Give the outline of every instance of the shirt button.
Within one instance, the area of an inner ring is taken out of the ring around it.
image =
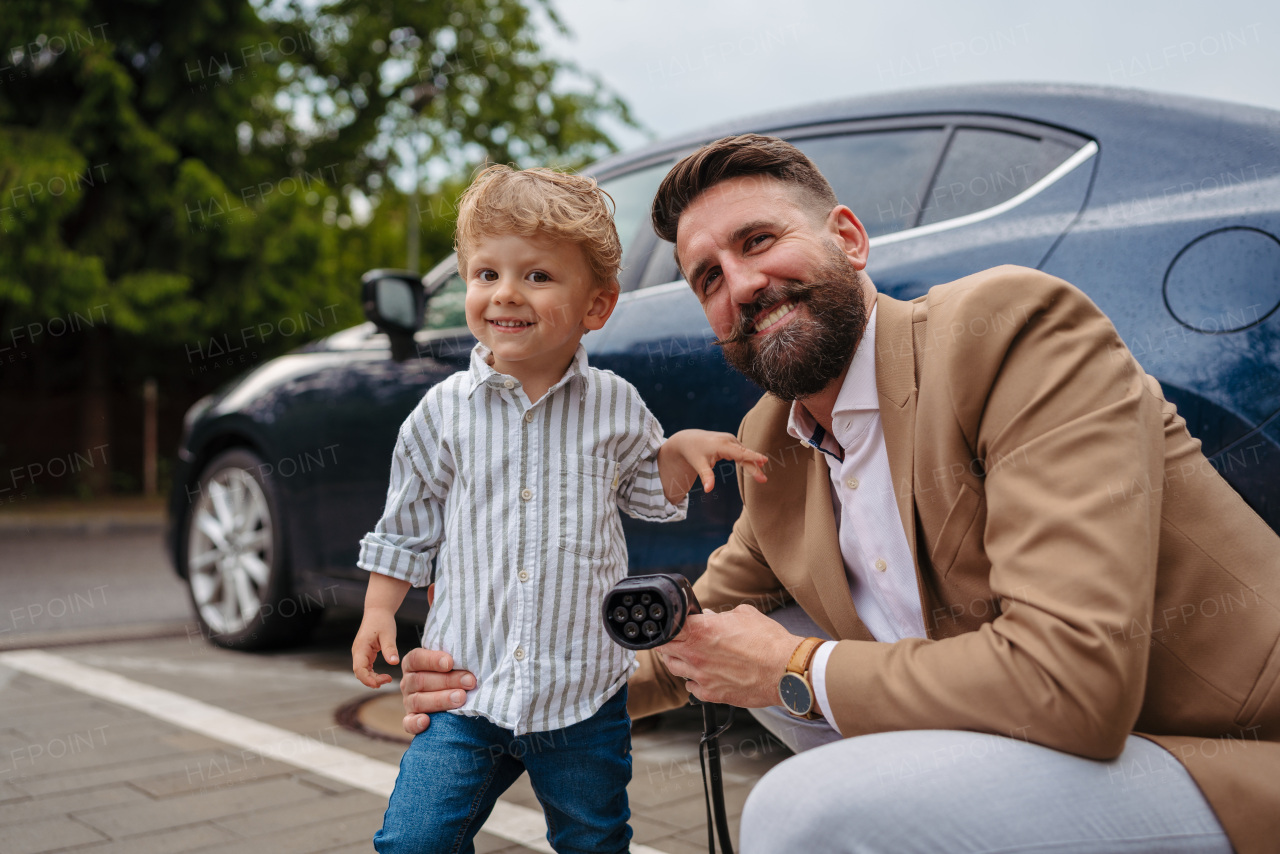
[[[525,652],[522,647],[517,647],[514,652],[514,656],[517,661],[522,661],[525,657]]]
[[[526,501],[530,500],[533,496],[532,490],[526,489],[521,490],[520,495],[521,498]]]
[[[524,421],[527,423],[532,421],[534,417],[533,411],[529,410],[524,415]]]
[[[529,578],[529,574],[526,570],[521,570],[518,574],[519,581],[526,582]]]
[[[511,389],[515,387],[515,383],[512,379],[507,379],[504,383],[504,388]]]
[[[874,565],[876,570],[883,573],[883,572],[887,571],[887,564],[884,559],[880,558],[875,561]]]
[[[852,490],[856,490],[860,486],[860,481],[855,477],[850,477],[846,482],[847,487]]]

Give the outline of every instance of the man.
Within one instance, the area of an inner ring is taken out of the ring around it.
[[[637,716],[677,705],[687,694],[755,709],[785,703],[807,717],[791,744],[815,747],[778,766],[760,781],[743,811],[743,851],[1275,851],[1280,825],[1280,540],[1210,466],[1154,380],[1143,373],[1098,308],[1069,284],[1029,269],[998,268],[938,287],[908,304],[878,295],[866,274],[867,232],[802,153],[780,140],[748,134],[715,142],[679,162],[660,187],[652,214],[658,234],[675,243],[678,261],[732,363],[769,392],[744,419],[739,438],[775,459],[764,485],[739,478],[745,508],[728,543],[713,554],[695,589],[707,612],[658,654],[647,655],[631,681],[631,708]],[[471,686],[468,674],[409,672],[404,679],[408,730],[422,729],[425,713],[455,706],[450,689]],[[793,599],[817,627],[793,630],[794,612],[775,622],[761,613]],[[415,650],[407,670],[448,670],[448,657]]]

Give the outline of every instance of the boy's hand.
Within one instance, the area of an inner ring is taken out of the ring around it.
[[[383,610],[366,608],[362,622],[352,647],[354,673],[362,683],[371,688],[378,688],[393,681],[392,675],[375,673],[373,666],[379,650],[388,664],[398,664],[399,660],[396,644],[396,629],[394,613]]]
[[[697,479],[701,479],[704,491],[711,492],[715,481],[713,467],[718,460],[733,460],[743,465],[760,484],[768,480],[762,469],[769,457],[744,447],[733,434],[698,430],[683,430],[674,434],[666,440],[659,450],[657,459],[665,496],[674,505],[683,499]]]

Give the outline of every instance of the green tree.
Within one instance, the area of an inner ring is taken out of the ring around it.
[[[535,13],[560,26],[546,0],[450,0],[343,0],[327,4],[288,0],[257,7],[246,0],[165,3],[152,0],[7,0],[0,22],[0,45],[13,46],[0,61],[0,332],[11,359],[0,365],[0,388],[38,394],[55,386],[78,390],[79,445],[89,448],[111,443],[111,388],[137,388],[144,376],[158,375],[166,392],[198,393],[231,376],[226,370],[203,372],[212,340],[308,313],[332,317],[334,326],[359,320],[357,277],[368,266],[402,266],[404,239],[426,228],[426,253],[437,256],[449,246],[447,208],[460,183],[445,181],[486,160],[575,166],[613,149],[601,121],[632,122],[625,106],[594,79],[537,49]],[[43,328],[80,317],[74,342],[31,341]],[[411,205],[420,186],[444,189],[430,216],[417,216]],[[278,335],[258,341],[263,359],[304,339]],[[85,471],[94,492],[108,487],[103,469]],[[54,366],[32,354],[63,357]]]

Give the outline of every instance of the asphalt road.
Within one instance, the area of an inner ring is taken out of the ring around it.
[[[0,645],[13,637],[30,634],[49,635],[112,627],[191,622],[191,608],[184,584],[176,577],[165,556],[158,530],[92,534],[63,532],[0,533]]]

